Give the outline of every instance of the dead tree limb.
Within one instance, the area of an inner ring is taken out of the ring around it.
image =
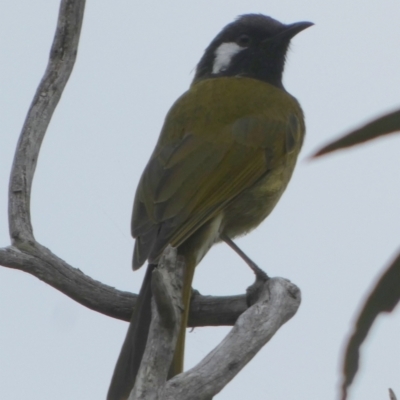
[[[116,289],[91,278],[78,269],[74,268],[44,247],[36,242],[32,245],[23,247],[11,246],[4,248],[0,248],[0,265],[29,273],[55,288],[79,303],[93,310],[111,317],[123,320],[130,321],[132,313],[136,304],[137,295]],[[234,324],[240,314],[247,309],[246,295],[226,296],[205,296],[197,294],[192,297],[188,326],[192,327],[209,326],[229,326]]]
[[[36,244],[31,223],[30,208],[30,200],[32,183],[41,145],[52,116],[60,99],[71,73],[76,60],[85,4],[85,0],[62,0],[60,7],[56,32],[50,52],[49,61],[44,75],[36,92],[29,110],[18,142],[11,173],[9,188],[9,230],[12,244],[19,248],[30,247]]]
[[[241,315],[232,329],[222,342],[214,349],[195,367],[175,377],[166,383],[160,400],[208,400],[221,391],[243,368],[272,337],[284,323],[294,316],[301,302],[300,290],[288,280],[281,278],[273,278],[265,282],[257,302]]]
[[[245,311],[238,319],[230,332],[220,344],[214,349],[195,367],[167,381],[168,370],[172,359],[179,330],[182,307],[179,300],[182,286],[182,274],[183,268],[176,256],[176,252],[171,248],[167,248],[158,267],[153,273],[154,282],[152,289],[154,296],[152,302],[152,320],[147,344],[135,385],[128,400],[209,400],[223,389],[273,336],[283,324],[289,320],[296,312],[300,304],[301,299],[300,290],[286,279],[280,278],[274,278],[264,282],[258,290],[256,303]]]
[[[174,353],[181,323],[183,307],[181,295],[183,285],[184,265],[183,261],[178,260],[176,249],[169,246],[164,252],[159,264],[152,274],[152,318],[146,347],[138,374],[136,379],[136,383],[128,400],[159,399],[159,393],[165,384]]]

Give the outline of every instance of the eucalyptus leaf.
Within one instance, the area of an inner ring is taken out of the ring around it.
[[[312,157],[313,158],[341,149],[353,146],[379,137],[388,134],[398,131],[400,131],[400,110],[399,110],[383,116],[349,133],[325,146],[315,153]]]
[[[400,300],[400,253],[392,264],[386,270],[381,277],[366,301],[359,316],[355,325],[353,333],[347,345],[343,367],[342,394],[342,400],[347,399],[347,389],[351,384],[357,372],[359,363],[359,356],[360,348],[376,318],[381,312],[391,312]]]
[[[397,400],[397,398],[395,394],[392,389],[389,388],[389,392],[390,400]]]

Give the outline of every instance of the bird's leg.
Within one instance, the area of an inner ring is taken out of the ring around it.
[[[222,241],[223,241],[235,251],[245,262],[253,271],[256,275],[257,281],[259,280],[263,282],[267,281],[269,278],[269,276],[241,250],[229,237],[224,234],[221,234],[220,237]]]

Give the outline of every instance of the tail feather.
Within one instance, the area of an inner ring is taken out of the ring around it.
[[[149,264],[146,273],[138,298],[137,304],[115,368],[107,396],[107,400],[127,400],[132,389],[142,360],[147,341],[151,319],[151,275],[157,264]],[[191,286],[195,267],[195,263],[186,264],[182,296],[184,310],[182,318],[181,325],[174,356],[168,376],[170,378],[182,372],[183,368],[185,340],[185,335],[189,312],[191,293]]]
[[[134,385],[146,345],[151,319],[151,276],[156,264],[149,264],[144,279],[138,298],[137,304],[131,320],[130,325],[115,368],[107,396],[107,400],[127,400]]]
[[[181,322],[180,331],[178,337],[174,355],[168,375],[168,379],[169,379],[178,374],[183,372],[184,362],[185,339],[186,335],[186,330],[189,314],[191,296],[192,288],[192,283],[196,264],[186,259],[184,278],[182,292],[182,302],[184,309]]]

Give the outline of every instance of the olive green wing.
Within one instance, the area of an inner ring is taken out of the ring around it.
[[[273,168],[277,161],[292,150],[296,127],[293,123],[293,119],[272,121],[262,117],[244,117],[213,135],[202,135],[194,133],[186,133],[179,139],[156,150],[145,169],[137,190],[132,217],[132,234],[136,239],[133,265],[134,269],[139,268],[147,259],[151,262],[155,262],[167,245],[179,246],[207,221],[221,211],[233,199],[243,191],[250,187]]]

